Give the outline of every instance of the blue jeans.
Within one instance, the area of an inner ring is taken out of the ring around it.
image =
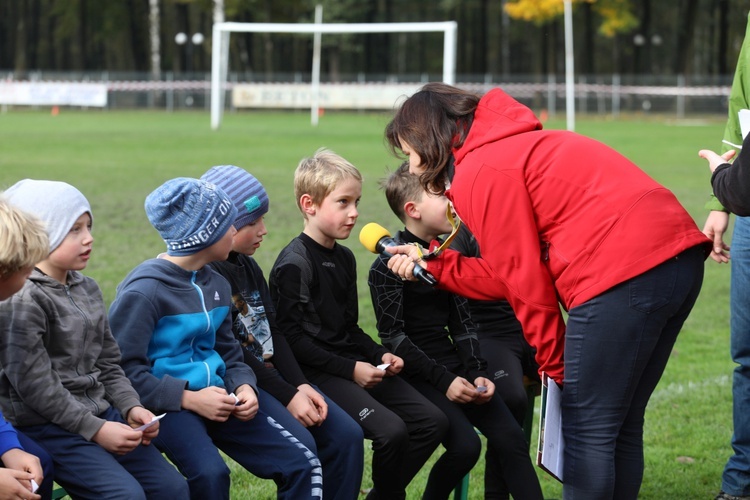
[[[736,217],[731,247],[730,316],[730,348],[732,358],[737,365],[734,371],[732,388],[733,396],[733,424],[734,430],[732,440],[734,455],[730,457],[725,467],[722,480],[722,490],[732,495],[743,496],[750,495],[750,217]]]
[[[625,282],[570,310],[566,331],[564,383],[562,397],[562,423],[565,443],[563,499],[636,499],[643,476],[643,424],[647,403],[663,372],[678,334],[694,304],[702,285],[705,255],[702,247],[694,247],[642,274]]]
[[[328,416],[321,425],[307,428],[294,418],[284,405],[263,389],[258,389],[259,406],[309,449],[316,453],[323,467],[323,500],[349,500],[357,498],[360,492],[364,462],[364,434],[359,424],[330,399],[324,396],[328,407]]]
[[[54,468],[52,459],[48,452],[37,443],[21,432],[17,430],[17,436],[21,445],[26,452],[36,456],[40,461],[43,470],[44,478],[37,491],[43,500],[51,498],[53,486],[54,474]]]
[[[188,494],[188,487],[184,479],[175,468],[164,459],[155,446],[139,446],[125,455],[118,455],[111,453],[93,441],[89,441],[79,434],[69,432],[54,424],[48,423],[39,425],[20,427],[20,431],[38,443],[51,455],[54,462],[54,480],[64,487],[71,496],[78,499],[115,499],[128,500],[141,499],[186,498]],[[110,408],[98,416],[109,421],[124,423],[119,411]]]
[[[251,473],[259,477],[274,480],[277,486],[277,498],[291,500],[322,499],[320,463],[317,456],[261,409],[252,420],[242,421],[232,416],[224,422],[210,421],[191,411],[185,410],[170,412],[161,420],[159,434],[153,442],[177,467],[187,479],[190,491],[189,497],[195,500],[216,499],[229,499],[230,487],[230,471],[218,450],[222,451]],[[179,498],[171,494],[170,498]]]

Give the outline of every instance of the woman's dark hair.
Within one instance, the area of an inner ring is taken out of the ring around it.
[[[428,83],[412,96],[405,100],[385,130],[385,137],[392,153],[398,157],[402,150],[401,141],[407,143],[421,159],[425,170],[420,179],[422,183],[428,191],[441,194],[445,191],[447,174],[446,169],[454,148],[459,148],[463,143],[471,126],[480,97],[470,92],[442,83]]]

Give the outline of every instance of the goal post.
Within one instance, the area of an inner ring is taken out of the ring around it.
[[[321,23],[298,24],[288,23],[252,23],[222,22],[213,24],[212,40],[211,97],[211,128],[215,130],[220,126],[224,107],[225,87],[228,69],[228,56],[229,40],[231,32],[279,33],[336,34],[365,33],[431,32],[444,32],[443,71],[443,82],[455,85],[457,24],[454,20],[444,22],[382,23],[333,23],[329,24]],[[313,88],[319,88],[319,71],[313,72]]]

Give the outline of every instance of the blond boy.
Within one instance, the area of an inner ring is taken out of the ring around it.
[[[4,301],[20,290],[33,270],[35,264],[45,258],[49,251],[49,243],[44,227],[41,222],[8,203],[5,199],[0,198],[0,301]],[[51,495],[53,471],[51,457],[22,433],[18,433],[0,412],[0,459],[4,468],[0,469],[0,496],[14,496],[35,498],[47,498]],[[35,490],[35,485],[40,485],[36,495],[28,492]]]
[[[300,162],[295,172],[294,183],[296,201],[304,219],[304,231],[289,243],[279,255],[270,275],[270,287],[276,310],[279,329],[284,333],[305,375],[360,424],[366,438],[373,441],[372,477],[374,486],[367,498],[403,499],[407,485],[437,447],[447,427],[447,418],[407,383],[395,376],[403,367],[403,360],[372,340],[358,325],[358,308],[356,264],[352,251],[336,242],[348,238],[357,221],[363,177],[351,163],[331,151],[323,149]]]
[[[40,221],[8,203],[5,199],[0,198],[0,301],[4,300],[20,290],[36,264],[44,259],[49,252],[49,243],[45,229]]]

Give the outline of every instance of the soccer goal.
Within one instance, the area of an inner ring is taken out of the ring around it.
[[[445,22],[383,23],[326,24],[322,23],[296,24],[284,23],[247,23],[227,22],[215,23],[213,27],[212,50],[211,107],[211,128],[215,130],[220,127],[224,107],[225,87],[227,75],[229,39],[232,32],[282,33],[308,33],[316,36],[316,51],[319,55],[319,38],[321,34],[373,33],[424,32],[444,32],[443,81],[449,84],[455,84],[456,58],[456,44],[457,24],[454,20]],[[313,95],[317,95],[319,87],[319,57],[314,56],[311,87]],[[317,118],[317,109],[311,109],[311,115],[314,125]]]

